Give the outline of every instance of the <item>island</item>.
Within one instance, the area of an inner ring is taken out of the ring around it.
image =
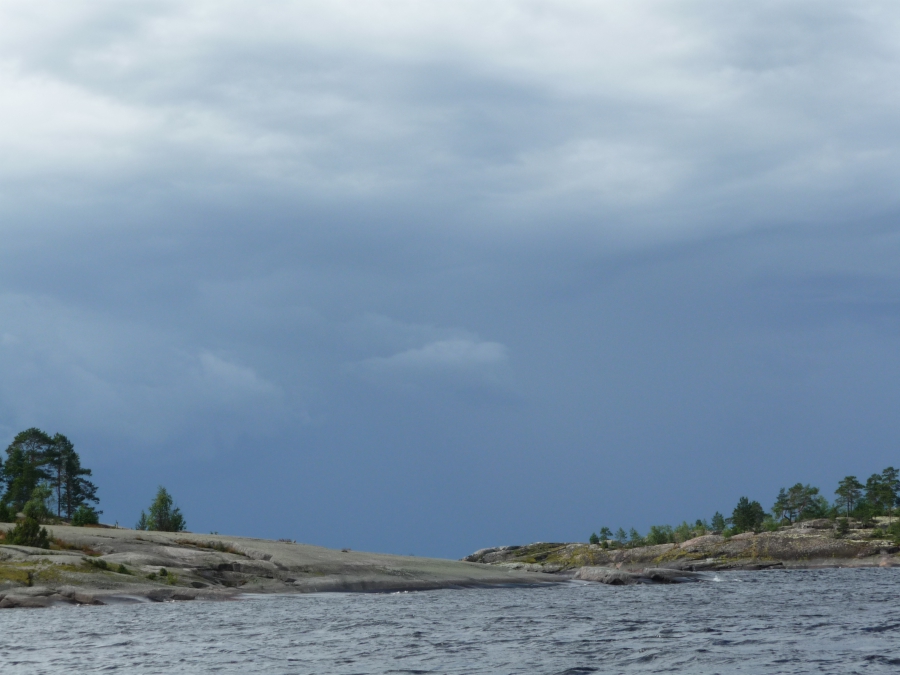
[[[14,545],[0,545],[0,608],[43,607],[65,604],[94,605],[131,602],[193,600],[228,600],[247,593],[382,592],[543,585],[564,582],[565,578],[527,571],[449,560],[338,550],[292,542],[185,532],[148,531],[96,526],[48,525],[49,548]],[[0,532],[7,533],[14,525],[0,523]]]
[[[748,570],[804,569],[835,567],[900,567],[900,547],[893,538],[885,538],[884,533],[888,528],[888,518],[874,518],[870,523],[848,519],[833,520],[822,518],[796,522],[771,531],[730,533],[712,532],[677,542],[630,546],[603,541],[596,543],[537,543],[521,546],[504,546],[482,549],[466,557],[463,561],[516,571],[540,572],[550,576],[620,585],[639,583],[674,583],[712,578],[701,573]]]
[[[900,504],[900,470],[890,466],[862,482],[852,475],[839,481],[832,504],[813,486],[800,483],[780,490],[770,513],[760,503],[741,496],[728,519],[718,512],[709,520],[651,526],[647,534],[603,527],[585,543],[545,543],[487,548],[457,561],[329,549],[284,539],[278,541],[187,532],[187,520],[169,492],[161,485],[147,511],[141,511],[134,529],[100,524],[98,488],[90,480],[92,475],[66,436],[31,428],[17,434],[0,460],[0,608],[202,599],[227,600],[248,593],[384,592],[515,586],[543,586],[573,581],[618,585],[701,581],[720,571],[826,567],[900,566],[900,521],[894,512]]]

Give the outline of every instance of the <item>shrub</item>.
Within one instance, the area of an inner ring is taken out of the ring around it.
[[[27,546],[49,549],[49,536],[47,530],[41,526],[39,522],[33,518],[26,518],[17,524],[11,531],[7,532],[5,540],[7,544]]]
[[[849,531],[849,523],[848,519],[844,517],[845,518],[838,518],[836,522],[836,533],[838,536],[842,536],[846,535]]]
[[[596,533],[592,533],[589,538],[589,543],[593,545],[596,545],[600,543],[600,539],[598,535]]]
[[[51,517],[51,513],[47,505],[47,501],[51,496],[52,493],[48,485],[42,483],[35,487],[31,494],[31,498],[26,502],[23,508],[23,513],[27,519],[32,519],[39,523],[47,522]]]
[[[89,506],[82,504],[77,508],[72,517],[71,524],[75,526],[95,525],[99,523],[99,515],[96,510]]]
[[[160,577],[164,577],[168,576],[168,570],[167,572],[166,568],[161,568],[158,573]]]
[[[5,503],[0,502],[0,522],[9,523],[14,522],[15,518],[13,513],[9,506]]]
[[[895,543],[900,543],[900,521],[895,521],[888,528],[887,532]]]
[[[764,519],[762,523],[761,527],[763,531],[771,532],[775,532],[779,530],[780,525],[775,519],[768,515]]]
[[[130,575],[131,573],[125,566],[124,564],[119,564],[119,565],[116,571],[121,574],[123,574]]]

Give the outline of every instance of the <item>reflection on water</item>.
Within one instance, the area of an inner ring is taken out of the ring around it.
[[[900,673],[900,603],[897,598],[900,570],[872,569],[719,574],[720,583],[619,587],[575,583],[554,588],[444,591],[379,595],[254,596],[239,602],[152,604],[0,611],[0,673],[77,673],[100,672],[145,673],[500,673],[545,674],[618,673]]]

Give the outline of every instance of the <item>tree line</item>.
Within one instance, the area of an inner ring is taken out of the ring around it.
[[[790,487],[780,489],[770,512],[766,512],[760,502],[741,496],[728,519],[717,511],[709,521],[698,519],[692,524],[685,521],[679,526],[655,525],[643,536],[633,527],[627,532],[621,527],[614,532],[606,526],[591,535],[589,541],[607,548],[619,548],[682,542],[704,534],[717,533],[729,536],[745,532],[775,531],[784,526],[789,526],[804,520],[827,518],[834,520],[838,533],[846,533],[849,528],[849,519],[855,519],[863,527],[873,528],[873,536],[889,535],[900,542],[900,522],[894,522],[895,511],[900,504],[900,471],[893,467],[888,467],[881,472],[873,474],[863,483],[855,476],[847,476],[839,481],[833,503],[821,494],[819,488],[806,484],[798,483]],[[876,517],[888,517],[887,533],[876,529]]]
[[[17,526],[5,534],[4,543],[43,547],[49,547],[48,533],[41,525],[49,523],[66,523],[77,526],[98,525],[101,512],[93,506],[98,503],[97,486],[88,479],[92,476],[91,470],[83,466],[72,442],[62,434],[51,435],[37,428],[31,428],[17,434],[6,450],[6,459],[0,458],[0,522],[15,522]],[[187,528],[184,517],[165,488],[159,487],[157,494],[149,509],[149,514],[142,511],[136,530],[182,531]]]

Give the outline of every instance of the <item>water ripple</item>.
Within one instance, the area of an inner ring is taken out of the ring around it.
[[[578,675],[593,673],[867,673],[895,673],[900,662],[900,609],[893,590],[900,579],[900,569],[720,573],[721,583],[628,587],[576,584],[540,589],[461,590],[379,595],[326,594],[293,596],[251,596],[241,602],[120,605],[103,607],[0,611],[0,671],[4,674],[121,672],[139,675],[179,673],[258,673],[362,675],[381,673],[427,674]]]

